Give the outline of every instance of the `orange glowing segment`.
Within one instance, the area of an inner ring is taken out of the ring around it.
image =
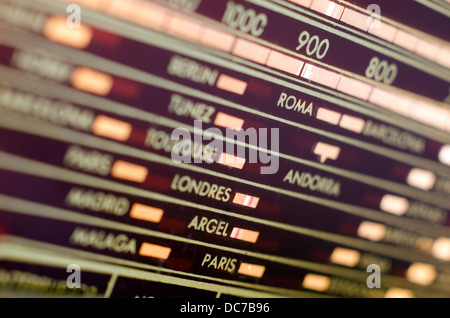
[[[111,175],[116,178],[140,183],[144,182],[147,177],[148,173],[148,169],[145,167],[127,162],[119,160],[113,164],[111,171]]]
[[[450,166],[450,145],[446,145],[442,147],[439,153],[439,161],[442,163]]]
[[[348,8],[345,8],[345,9],[340,19],[343,22],[351,25],[355,27],[364,31],[367,31],[368,27],[368,23],[367,23],[369,16],[365,14],[363,14]]]
[[[437,128],[442,129],[446,129],[447,121],[450,115],[450,111],[444,107],[436,105],[431,102],[424,101],[420,100],[415,100],[411,102],[412,106],[409,115],[412,118]]]
[[[200,33],[203,27],[200,23],[192,19],[186,18],[182,15],[176,14],[172,18],[169,24],[168,31],[173,34],[191,40],[196,41],[200,39]]]
[[[79,49],[84,49],[90,44],[93,37],[93,32],[92,28],[82,24],[80,28],[69,28],[67,24],[67,18],[60,16],[50,16],[47,20],[44,27],[43,31],[43,35],[49,40],[58,43],[62,44]]]
[[[414,298],[414,295],[412,291],[406,289],[394,288],[389,288],[386,293],[384,297],[387,298]]]
[[[368,30],[369,33],[379,37],[392,43],[398,30],[397,28],[384,22],[380,21],[375,21],[375,19],[372,19],[372,22]],[[374,24],[374,23],[378,23],[378,27]]]
[[[227,75],[221,74],[218,79],[216,84],[217,88],[234,93],[239,95],[243,95],[245,92],[247,88],[247,83]]]
[[[371,90],[372,90],[372,86],[361,81],[351,78],[345,76],[341,76],[340,80],[337,86],[337,90],[353,96],[363,100],[367,100],[369,98]]]
[[[130,212],[130,215],[132,218],[155,223],[159,223],[161,220],[164,213],[164,210],[157,208],[145,205],[138,203],[134,203]]]
[[[244,158],[239,157],[222,152],[219,158],[218,163],[224,165],[235,168],[239,169],[243,169],[246,159]]]
[[[207,27],[209,28],[205,28],[200,41],[203,44],[216,49],[226,52],[230,52],[235,40],[235,36],[219,30],[213,28]]]
[[[336,264],[337,264],[349,267],[355,267],[358,263],[360,259],[360,252],[354,250],[338,247],[333,250],[333,251],[330,258],[330,261]]]
[[[214,121],[214,124],[217,126],[223,127],[235,130],[241,130],[243,126],[245,121],[243,119],[236,117],[232,116],[222,112],[218,112]]]
[[[245,241],[252,243],[255,243],[257,240],[259,236],[259,232],[245,229],[234,227],[231,233],[230,237],[233,238]]]
[[[302,72],[301,77],[305,78],[312,81],[334,89],[336,89],[341,76],[337,73],[309,64],[306,64]]]
[[[161,28],[166,19],[168,15],[168,11],[162,7],[149,2],[137,2],[134,8],[135,13],[134,13],[133,17],[137,22],[149,27],[157,28]]]
[[[260,278],[262,277],[265,271],[265,266],[258,265],[245,263],[241,263],[239,268],[238,271],[239,274]]]
[[[375,87],[372,92],[368,100],[373,103],[395,112],[406,116],[411,117],[411,113],[414,108],[412,101],[407,98],[386,90]]]
[[[94,8],[99,8],[103,6],[104,4],[103,2],[109,0],[82,0],[70,1],[66,0],[67,2],[76,3],[83,6],[86,6]]]
[[[113,139],[121,141],[127,141],[132,131],[132,125],[124,121],[119,120],[115,119],[102,115],[98,115],[94,119],[91,130],[96,135]]]
[[[313,1],[310,8],[321,13],[336,19],[340,19],[341,16],[344,10],[344,7],[333,2],[326,0],[313,0]]]
[[[411,186],[422,189],[423,190],[431,190],[433,187],[435,183],[436,179],[436,175],[432,172],[416,168],[413,168],[408,175],[407,179],[407,183]]]
[[[432,255],[437,258],[446,261],[450,261],[450,238],[443,237],[439,237],[441,238],[436,239],[432,246],[431,251]]]
[[[236,193],[234,199],[233,198],[233,203],[249,207],[254,208],[256,208],[258,204],[259,200],[259,197],[252,196],[240,193]]]
[[[136,2],[132,1],[114,0],[112,0],[107,7],[108,12],[113,15],[120,17],[127,20],[135,18],[134,17],[134,15]]]
[[[114,80],[110,75],[85,67],[77,67],[73,72],[72,76],[71,81],[73,87],[79,90],[84,91],[98,95],[105,96],[109,94],[112,88]]]
[[[336,125],[338,124],[341,118],[341,113],[334,111],[321,107],[320,107],[317,113],[317,114],[316,118],[323,121],[327,122],[331,124]]]
[[[314,290],[320,292],[325,292],[328,288],[331,282],[330,278],[326,276],[313,274],[307,274],[304,279],[302,283],[302,287],[307,289]]]
[[[348,115],[343,115],[343,116],[340,122],[339,126],[345,129],[352,131],[356,133],[361,133],[363,130],[366,123],[366,121],[360,118],[355,117]]]
[[[434,59],[437,55],[439,48],[438,46],[425,40],[419,39],[419,40],[415,48],[415,52],[425,57],[430,59]]]
[[[312,0],[289,0],[289,1],[305,7],[308,7],[309,8],[311,4]]]
[[[409,206],[409,201],[405,198],[387,194],[388,195],[384,195],[380,203],[380,209],[386,212],[396,215],[404,215],[406,212]]]
[[[387,229],[384,225],[367,221],[363,221],[360,225],[357,232],[360,237],[368,239],[372,241],[381,241],[384,237]]]
[[[270,53],[266,63],[267,66],[281,70],[291,74],[297,75],[298,76],[304,64],[304,62],[284,54],[272,50]]]
[[[149,257],[167,260],[171,252],[171,248],[166,247],[158,245],[148,243],[144,242],[141,246],[140,250],[139,251],[139,255]]]
[[[320,158],[320,162],[322,163],[326,162],[327,159],[336,160],[339,156],[341,149],[340,147],[327,144],[326,143],[318,142],[315,147],[314,150],[314,154],[318,155]]]
[[[435,61],[445,66],[450,68],[450,47],[448,46],[444,47],[441,47],[439,50],[435,59]]]
[[[267,47],[262,46],[253,42],[238,38],[235,43],[235,45],[232,50],[232,54],[264,65],[269,55],[270,51]]]
[[[409,50],[413,51],[419,39],[415,36],[411,34],[401,30],[398,30],[393,40],[393,43],[402,47]]]
[[[436,279],[437,273],[436,268],[432,265],[421,263],[412,263],[406,273],[406,279],[414,283],[426,286],[431,284]]]

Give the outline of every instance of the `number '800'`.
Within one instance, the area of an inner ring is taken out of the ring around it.
[[[387,85],[391,85],[395,80],[398,73],[398,69],[396,64],[389,64],[386,60],[380,61],[379,57],[373,57],[370,62],[366,70],[365,74],[367,78],[377,80],[375,81],[382,82]]]

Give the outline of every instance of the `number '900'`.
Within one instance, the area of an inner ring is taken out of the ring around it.
[[[315,55],[319,60],[325,57],[329,49],[330,44],[328,39],[321,40],[317,35],[311,37],[308,31],[304,31],[299,34],[298,40],[299,44],[296,49],[298,51],[302,49],[302,48],[306,46],[306,53],[309,57]]]
[[[380,61],[379,57],[373,57],[370,62],[365,72],[365,76],[370,79],[374,79],[375,81],[382,82],[387,85],[391,85],[395,80],[398,73],[398,69],[396,64],[389,64],[386,60]]]

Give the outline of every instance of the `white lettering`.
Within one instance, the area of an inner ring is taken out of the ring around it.
[[[282,182],[288,182],[291,184],[295,184],[299,187],[308,189],[312,191],[317,191],[332,196],[339,197],[340,193],[341,184],[333,179],[323,177],[319,175],[312,175],[308,172],[304,172],[300,173],[291,169],[284,178]]]
[[[70,242],[74,245],[79,245],[85,247],[90,247],[95,248],[101,250],[108,250],[113,251],[117,253],[128,253],[134,255],[136,252],[136,239],[130,239],[126,234],[121,234],[107,233],[103,231],[99,231],[95,229],[90,230],[78,227],[77,227],[72,234],[70,238]]]

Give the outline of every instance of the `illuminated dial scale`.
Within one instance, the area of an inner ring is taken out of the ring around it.
[[[381,21],[372,18],[368,1],[327,1],[323,0],[173,1],[69,1],[81,5],[82,28],[67,28],[67,2],[44,0],[0,1],[0,285],[0,296],[33,295],[103,297],[449,297],[450,251],[450,109],[448,105],[450,70],[450,40],[439,25],[448,26],[449,5],[438,1],[440,10],[407,0],[410,10],[436,20],[435,25],[409,25],[388,1],[380,1]],[[263,164],[225,152],[235,141],[222,137],[223,152],[215,152],[202,137],[204,130],[220,134],[253,128],[270,141],[278,127],[279,143],[277,150],[247,141],[239,145],[248,156],[252,150],[277,160],[279,168],[275,174],[261,174]],[[186,128],[193,136],[191,159],[203,159],[202,163],[176,163],[171,159],[173,129]],[[68,264],[78,264],[83,274],[82,289],[71,289],[66,286]],[[366,284],[368,265],[379,264],[382,274],[382,289],[369,289]]]

